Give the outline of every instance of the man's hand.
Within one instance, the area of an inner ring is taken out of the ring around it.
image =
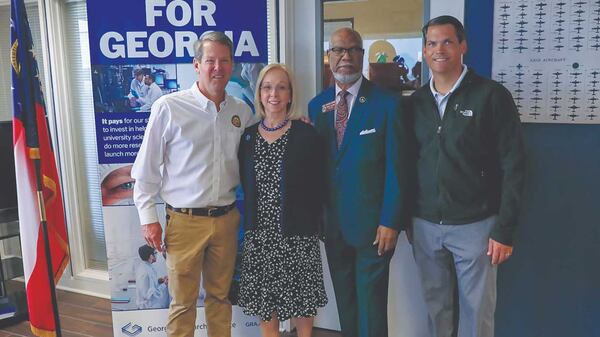
[[[491,257],[491,262],[493,265],[497,265],[503,262],[509,258],[512,254],[513,250],[512,246],[505,245],[494,240],[490,238],[489,240],[488,247],[487,255]]]
[[[380,225],[377,227],[377,232],[375,240],[372,245],[378,245],[378,255],[380,256],[389,251],[394,250],[397,242],[398,232],[397,230]]]
[[[143,225],[142,226],[142,234],[148,245],[152,247],[162,253],[162,228],[159,222],[155,222]]]

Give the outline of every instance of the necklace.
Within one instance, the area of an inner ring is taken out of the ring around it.
[[[260,126],[266,131],[267,131],[271,132],[276,131],[286,126],[289,121],[290,120],[286,118],[286,119],[282,121],[282,122],[271,128],[271,127],[266,126],[264,119],[262,120],[261,121]]]

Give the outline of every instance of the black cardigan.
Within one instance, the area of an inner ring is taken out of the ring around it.
[[[305,236],[319,234],[322,223],[322,213],[325,194],[324,187],[324,164],[322,148],[320,146],[319,136],[312,126],[300,121],[293,121],[288,133],[288,140],[281,168],[282,176],[281,183],[282,207],[281,226],[284,236],[298,235]],[[256,139],[258,132],[258,123],[246,128],[242,136],[239,149],[240,176],[244,195],[244,212],[243,223],[245,231],[255,229],[257,224],[257,190],[254,152]]]

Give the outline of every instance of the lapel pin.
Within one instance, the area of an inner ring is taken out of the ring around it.
[[[238,128],[242,127],[241,126],[241,121],[239,116],[238,115],[234,115],[231,120],[232,125],[233,125]]]
[[[454,110],[457,111],[458,109],[458,104],[455,104]]]
[[[322,113],[327,113],[325,112],[333,111],[335,108],[335,100],[328,103],[322,105]]]
[[[361,103],[365,103],[366,102],[366,98],[364,96],[360,96],[359,98],[359,102]]]
[[[251,137],[248,133],[245,138],[246,141],[250,141]]]

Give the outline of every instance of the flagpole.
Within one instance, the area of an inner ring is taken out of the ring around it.
[[[60,326],[60,322],[54,277],[49,240],[46,215],[45,203],[43,193],[41,170],[41,165],[39,155],[33,159],[35,168],[36,182],[37,196],[40,220],[40,222],[42,229],[44,241],[44,245],[50,290],[51,300],[53,308],[53,313],[55,325],[55,329],[56,337],[61,337],[62,335]],[[39,149],[35,149],[39,152]]]
[[[28,21],[24,0],[11,0],[11,63],[13,70],[13,84],[14,124],[19,136],[14,138],[14,145],[19,147],[19,152],[15,152],[15,163],[27,172],[17,172],[17,183],[21,182],[22,186],[19,195],[19,204],[20,226],[25,227],[28,234],[31,229],[32,237],[21,235],[21,240],[26,243],[24,251],[24,267],[31,327],[32,332],[38,336],[62,336],[57,300],[55,277],[60,277],[68,260],[68,247],[65,241],[66,233],[64,214],[58,176],[56,170],[49,132],[47,129],[44,102],[39,81],[39,73],[33,50],[33,43]],[[48,294],[43,279],[43,264],[38,253],[40,243],[44,245],[43,250],[46,259]],[[32,213],[31,206],[37,202],[38,214]],[[53,252],[57,263],[56,270],[53,265]],[[53,310],[52,316],[47,310]],[[35,197],[33,191],[35,183]]]

